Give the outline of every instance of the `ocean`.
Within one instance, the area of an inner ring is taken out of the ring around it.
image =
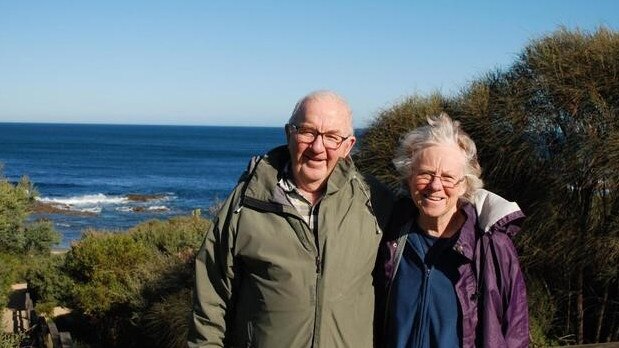
[[[63,238],[59,247],[66,248],[88,228],[122,230],[150,219],[165,219],[175,216],[188,214],[199,208],[207,216],[209,207],[227,197],[252,156],[263,154],[271,148],[285,143],[284,128],[192,126],[158,126],[0,123],[0,157],[5,177],[14,183],[25,175],[33,182],[38,192],[40,205],[53,208],[34,214],[32,218],[50,219]]]

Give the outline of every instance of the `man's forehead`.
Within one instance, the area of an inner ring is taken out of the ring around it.
[[[316,103],[312,104],[308,104],[300,118],[299,122],[327,122],[335,124],[337,123],[346,124],[350,118],[347,108],[341,104],[327,103]]]

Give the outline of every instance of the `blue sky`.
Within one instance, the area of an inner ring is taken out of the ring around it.
[[[347,98],[355,114],[355,125],[362,128],[381,110],[412,94],[426,95],[436,90],[446,94],[455,93],[473,79],[493,69],[509,66],[528,41],[556,30],[559,25],[590,30],[602,25],[619,31],[619,0],[419,1],[223,1],[217,0],[151,1],[63,1],[40,1],[0,0],[0,122],[51,122],[276,126],[286,122],[296,99],[315,89],[333,89]]]

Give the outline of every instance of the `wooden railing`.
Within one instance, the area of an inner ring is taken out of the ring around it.
[[[70,333],[66,332],[60,332],[53,320],[49,319],[37,314],[34,308],[34,304],[30,297],[30,293],[26,292],[24,306],[25,318],[21,318],[21,315],[14,316],[14,319],[18,319],[15,326],[16,329],[27,334],[28,340],[26,347],[37,348],[68,348],[72,347],[72,341]],[[24,324],[28,325],[27,329]]]

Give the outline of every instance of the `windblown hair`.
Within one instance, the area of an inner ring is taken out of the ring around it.
[[[306,106],[309,102],[320,100],[331,100],[341,104],[345,108],[348,128],[347,131],[349,136],[354,135],[354,131],[352,119],[352,111],[348,103],[343,97],[332,91],[326,90],[319,90],[310,93],[302,98],[296,103],[291,116],[288,122],[291,124],[295,124],[305,116]]]
[[[405,188],[407,183],[413,172],[413,167],[421,151],[432,146],[443,145],[457,145],[462,151],[464,157],[465,155],[465,165],[464,172],[466,188],[463,198],[471,200],[475,191],[483,187],[483,182],[480,178],[481,172],[481,168],[478,162],[476,145],[470,137],[460,127],[460,122],[453,120],[444,112],[437,116],[428,117],[428,125],[419,127],[406,134],[401,140],[394,159],[393,163]]]

